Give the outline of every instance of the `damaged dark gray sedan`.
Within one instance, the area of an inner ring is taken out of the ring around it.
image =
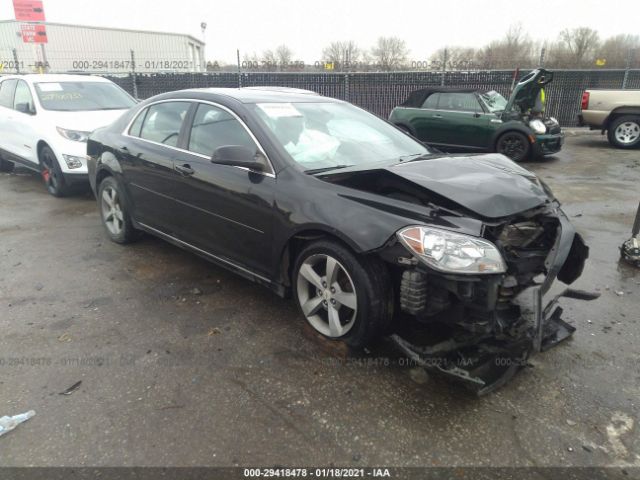
[[[142,102],[111,126],[94,131],[88,143],[90,181],[98,200],[106,232],[115,242],[128,243],[146,231],[267,286],[282,296],[293,295],[309,325],[326,337],[360,348],[383,336],[419,364],[453,376],[483,393],[503,384],[535,352],[548,348],[571,334],[574,328],[562,320],[556,297],[546,306],[542,299],[556,278],[569,285],[580,276],[589,251],[546,186],[534,175],[500,154],[454,156],[437,154],[388,123],[346,102],[288,89],[198,89],[163,94]],[[564,296],[589,299],[585,292],[566,290]]]

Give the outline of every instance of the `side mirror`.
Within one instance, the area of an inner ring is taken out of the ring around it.
[[[219,147],[214,151],[211,162],[218,164],[241,167],[256,171],[265,171],[267,168],[267,162],[263,155],[254,148],[240,145],[229,145]]]
[[[23,113],[31,115],[35,114],[35,110],[32,107],[30,103],[19,103],[15,105],[15,109],[20,112]]]

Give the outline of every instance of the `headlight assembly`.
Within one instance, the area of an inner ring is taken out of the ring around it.
[[[412,226],[401,230],[396,234],[400,241],[419,259],[429,266],[438,271],[450,273],[489,274],[506,272],[506,266],[502,256],[495,245],[486,240],[475,237],[426,226]]]
[[[534,119],[529,122],[530,127],[534,132],[538,134],[542,134],[546,133],[546,127],[544,123],[540,120],[538,119]]]
[[[61,127],[56,127],[59,134],[65,138],[74,141],[83,142],[87,142],[90,132],[81,131],[65,129]]]

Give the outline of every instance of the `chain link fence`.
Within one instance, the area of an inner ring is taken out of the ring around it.
[[[284,73],[280,72],[220,73],[137,73],[104,75],[138,98],[144,99],[160,93],[181,89],[214,87],[281,86],[310,90],[323,95],[349,101],[384,118],[414,90],[428,86],[470,87],[485,91],[494,90],[508,97],[515,72],[511,70],[460,72],[396,72],[374,73],[365,72],[343,73]],[[556,117],[563,126],[576,126],[583,91],[590,88],[609,89],[640,89],[640,69],[626,70],[556,70],[553,82],[546,87],[547,109],[548,115]],[[524,75],[528,71],[522,71],[518,76]]]

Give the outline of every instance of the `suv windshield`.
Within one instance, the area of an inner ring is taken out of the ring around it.
[[[348,103],[262,103],[253,106],[257,115],[293,159],[307,170],[317,170],[368,164],[372,162],[398,160],[404,157],[423,155],[430,153],[426,147],[386,122],[367,112],[349,104]]]
[[[488,91],[490,92],[479,94],[484,103],[487,107],[489,111],[493,113],[503,111],[506,107],[507,101],[502,95],[495,91]]]
[[[87,82],[79,81],[67,82],[41,82],[34,85],[42,107],[47,110],[62,111],[87,111],[106,110],[127,109],[134,105],[136,101],[115,84],[103,82]]]

